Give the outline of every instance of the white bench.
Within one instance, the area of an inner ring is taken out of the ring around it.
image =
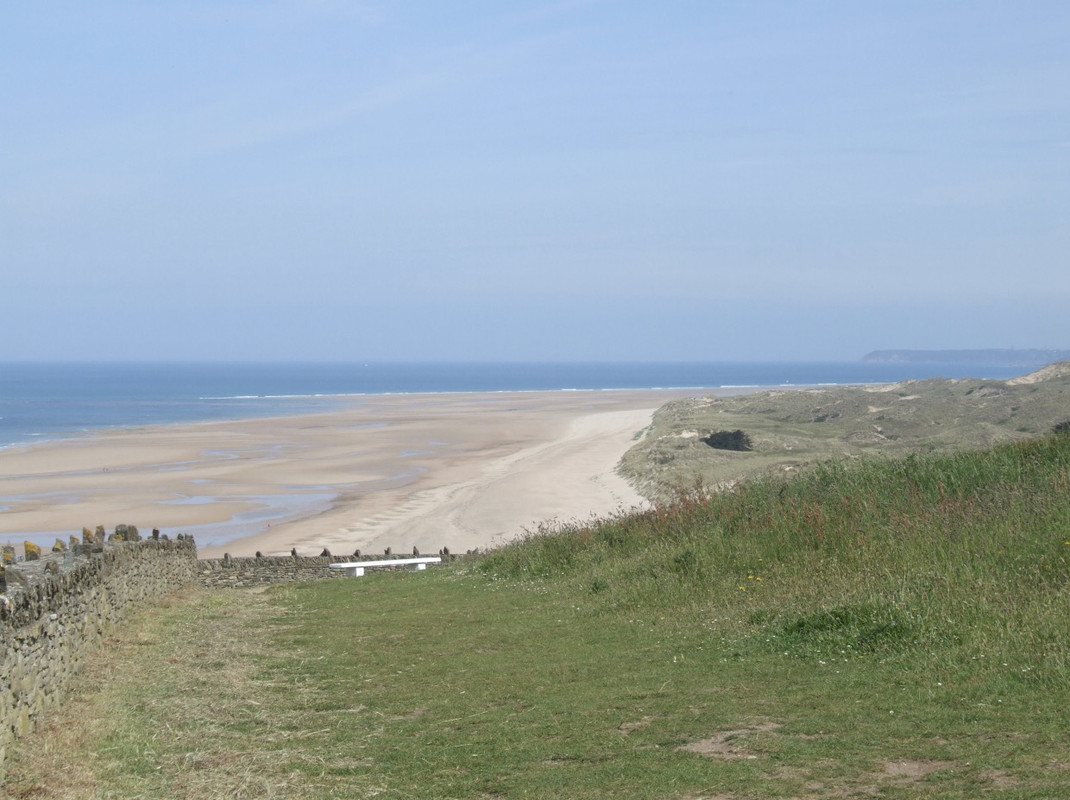
[[[329,564],[330,568],[345,570],[347,576],[359,577],[364,575],[367,568],[406,566],[416,570],[425,570],[428,563],[441,563],[442,557],[435,556],[433,557],[422,557],[391,559],[384,559],[355,562],[343,562]]]

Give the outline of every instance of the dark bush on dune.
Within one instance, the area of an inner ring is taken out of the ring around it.
[[[709,446],[716,449],[738,451],[752,451],[752,444],[750,438],[744,431],[738,429],[734,431],[718,431],[702,438],[702,441]]]

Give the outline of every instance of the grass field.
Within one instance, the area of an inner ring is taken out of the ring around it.
[[[977,452],[827,464],[790,480],[763,479],[711,498],[698,495],[641,515],[547,531],[482,557],[427,570],[250,590],[202,591],[167,598],[129,623],[87,669],[62,709],[14,754],[6,790],[12,798],[719,798],[1070,798],[1070,435],[1041,437]]]

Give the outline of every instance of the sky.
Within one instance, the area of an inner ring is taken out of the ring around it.
[[[43,0],[0,7],[0,360],[588,361],[854,360],[872,349],[1070,348],[1070,3],[986,0],[871,2],[688,0],[308,0],[137,2]]]

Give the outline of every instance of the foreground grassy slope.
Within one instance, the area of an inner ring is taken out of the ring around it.
[[[91,666],[68,707],[17,755],[7,787],[11,797],[210,798],[521,797],[718,798],[1052,798],[1070,795],[1070,435],[1004,445],[981,452],[827,464],[789,481],[759,480],[729,492],[595,525],[546,531],[481,558],[417,574],[383,574],[253,592],[206,592],[172,599],[124,630],[101,665]]]
[[[875,454],[902,455],[912,452],[959,451],[1037,436],[1051,431],[1054,424],[1070,419],[1070,363],[1059,363],[1024,377],[1008,380],[928,380],[867,387],[817,387],[810,389],[773,390],[728,397],[695,397],[672,402],[660,409],[640,442],[625,457],[622,470],[646,495],[664,501],[672,498],[681,486],[726,486],[749,476],[793,473],[818,460]],[[715,450],[700,440],[710,432],[744,430],[755,444],[752,453]]]

